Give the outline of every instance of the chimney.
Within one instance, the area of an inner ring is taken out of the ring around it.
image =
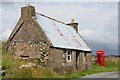
[[[27,6],[21,8],[21,17],[23,17],[34,16],[35,18],[35,7],[29,4],[25,5]]]
[[[78,23],[76,23],[75,24],[74,19],[71,19],[71,23],[66,24],[69,25],[73,27],[76,31],[78,34]]]

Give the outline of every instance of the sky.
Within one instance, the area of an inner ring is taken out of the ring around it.
[[[0,18],[0,39],[4,41],[7,40],[10,34],[11,33],[20,17],[21,13],[21,7],[22,7],[29,3],[30,4],[36,7],[36,12],[42,13],[58,20],[62,21],[66,23],[69,23],[73,17],[75,20],[75,22],[79,23],[78,30],[79,28],[79,32],[86,41],[90,46],[92,48],[94,55],[95,53],[95,51],[101,49],[105,50],[106,54],[118,54],[118,4],[117,0],[111,0],[111,2],[107,1],[109,0],[100,1],[96,0],[92,0],[91,2],[87,0],[81,0],[81,2],[77,2],[77,0],[70,0],[68,3],[68,0],[63,0],[66,2],[61,2],[53,0],[50,2],[47,0],[36,2],[38,1],[31,2],[31,0],[29,0],[29,2],[24,1],[24,0],[21,2],[18,1],[20,0],[9,0],[9,2],[6,0],[5,0],[0,3],[0,11],[3,13],[0,13],[0,17],[2,16],[2,18]]]

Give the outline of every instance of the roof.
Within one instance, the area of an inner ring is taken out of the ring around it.
[[[36,18],[38,22],[39,23],[41,28],[42,28],[44,32],[49,39],[53,46],[54,47],[62,48],[73,49],[87,51],[91,51],[90,47],[89,47],[85,41],[83,39],[79,33],[76,33],[76,32],[73,27],[70,26],[65,24],[65,23],[58,21],[49,17],[44,16],[37,13],[36,14]]]

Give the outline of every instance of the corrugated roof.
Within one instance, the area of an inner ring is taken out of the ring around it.
[[[91,51],[91,49],[89,47],[82,38],[79,33],[76,33],[76,32],[73,27],[72,27],[68,25],[66,25],[54,20],[55,19],[51,19],[43,16],[36,13],[36,17],[38,22],[45,33],[51,42],[53,46],[54,47],[65,48],[70,49],[74,49],[87,51]]]

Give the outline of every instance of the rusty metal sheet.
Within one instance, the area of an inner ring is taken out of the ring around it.
[[[65,48],[70,49],[74,49],[86,51],[91,51],[91,50],[88,45],[87,45],[83,39],[78,32],[77,34],[73,27],[69,26],[53,20],[45,17],[38,14],[36,14],[36,17],[38,22],[45,33],[50,40],[53,45],[53,47]]]

